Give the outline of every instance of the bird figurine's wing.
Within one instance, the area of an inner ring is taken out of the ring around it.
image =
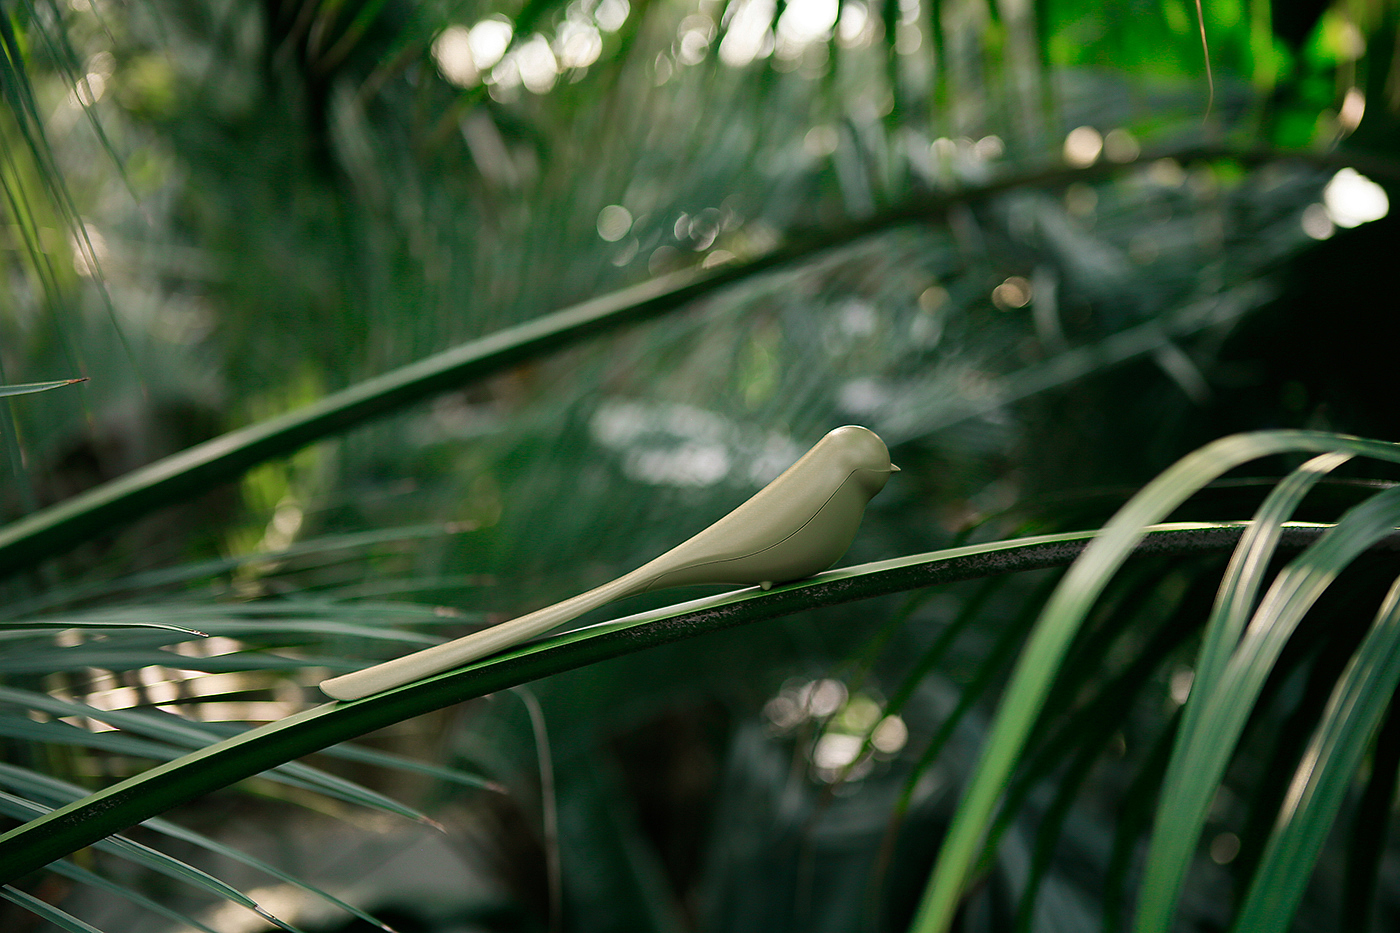
[[[671,586],[704,583],[734,583],[768,586],[810,576],[832,566],[851,545],[867,503],[898,469],[890,461],[887,447],[876,434],[860,426],[845,426],[832,431],[788,469],[735,510],[686,541],[631,573],[574,597],[471,635],[323,682],[320,689],[335,699],[356,699],[460,666],[545,632],[609,602],[630,595]]]

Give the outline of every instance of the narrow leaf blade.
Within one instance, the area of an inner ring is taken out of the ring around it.
[[[88,381],[87,377],[40,383],[0,386],[0,398],[11,397],[42,392],[58,388]]]

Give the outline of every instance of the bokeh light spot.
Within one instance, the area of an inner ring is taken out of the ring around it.
[[[723,63],[732,67],[743,67],[758,58],[765,57],[772,49],[773,38],[770,30],[776,6],[774,0],[740,0],[737,10],[729,21],[727,31],[720,45],[719,56]]]
[[[491,18],[479,22],[470,30],[469,45],[475,67],[479,70],[489,69],[500,61],[511,43],[513,36],[513,26],[503,19]]]
[[[1329,238],[1335,233],[1335,226],[1325,206],[1320,203],[1314,203],[1305,208],[1302,214],[1300,223],[1305,234],[1316,240],[1324,240]]]
[[[907,727],[902,718],[896,715],[892,715],[884,718],[876,727],[871,737],[871,742],[875,749],[883,754],[890,755],[896,753],[902,749],[907,742],[909,733]]]
[[[852,696],[833,724],[844,731],[852,733],[863,733],[875,726],[881,717],[881,707],[875,700],[864,694],[858,693]]]
[[[932,285],[922,291],[919,296],[918,303],[921,310],[928,312],[936,311],[944,306],[949,299],[949,294],[942,286]]]
[[[559,66],[548,41],[541,35],[535,34],[514,53],[522,82],[529,91],[536,94],[545,94],[553,88],[559,71]]]
[[[442,31],[432,43],[431,53],[439,71],[446,80],[457,87],[468,88],[476,85],[480,80],[480,76],[471,46],[471,30],[461,26],[453,25]]]
[[[867,6],[859,0],[850,0],[842,5],[836,32],[837,40],[843,47],[852,48],[868,45],[873,37],[873,32]]]
[[[798,701],[810,716],[816,718],[823,718],[834,714],[845,704],[848,694],[846,686],[840,681],[829,678],[809,682],[798,690]]]
[[[828,38],[838,19],[839,7],[837,0],[790,0],[778,22],[776,39],[778,52],[781,57],[790,58],[796,57],[808,44]]]
[[[1104,140],[1097,130],[1088,126],[1080,126],[1071,131],[1065,139],[1063,150],[1065,161],[1074,167],[1087,167],[1095,163],[1104,147]]]
[[[1365,97],[1360,88],[1352,87],[1346,92],[1337,117],[1339,127],[1346,133],[1354,131],[1359,125],[1364,115],[1365,109]]]
[[[1179,706],[1184,704],[1188,699],[1194,680],[1194,672],[1191,668],[1182,666],[1174,669],[1170,677],[1169,686],[1169,694],[1174,704]]]
[[[636,237],[629,237],[622,245],[618,252],[610,261],[614,266],[621,267],[628,265],[637,257],[640,248],[640,244]]]
[[[995,135],[989,135],[978,140],[973,146],[973,155],[981,161],[991,161],[999,158],[1005,154],[1005,146],[1003,140]]]
[[[1222,865],[1229,864],[1239,855],[1241,844],[1240,839],[1235,833],[1225,832],[1219,834],[1212,839],[1209,849],[1210,857],[1216,864]]]
[[[602,49],[602,40],[598,29],[590,24],[567,20],[560,28],[554,44],[554,51],[562,69],[584,68],[595,62],[600,56]]]
[[[1066,210],[1072,215],[1079,217],[1089,217],[1094,214],[1098,203],[1098,194],[1094,188],[1081,182],[1074,182],[1065,189],[1064,200]]]
[[[1349,228],[1386,217],[1389,207],[1388,198],[1384,189],[1375,182],[1351,168],[1343,168],[1337,172],[1324,189],[1323,202],[1330,220],[1339,227]]]
[[[793,697],[786,693],[782,693],[768,701],[763,710],[764,715],[775,728],[781,731],[789,730],[801,724],[805,718],[805,713]]]
[[[1141,153],[1141,146],[1133,135],[1128,130],[1121,128],[1114,128],[1105,136],[1103,144],[1105,157],[1110,161],[1117,163],[1127,163],[1136,160]]]
[[[676,58],[682,65],[696,65],[705,59],[716,34],[716,28],[712,19],[704,14],[693,14],[682,20],[678,33],[678,39],[676,47]]]
[[[1019,276],[1011,276],[993,290],[992,295],[993,303],[1002,310],[1020,309],[1026,306],[1032,301],[1032,290],[1031,283],[1026,278]]]
[[[653,275],[660,275],[664,273],[673,271],[679,266],[680,252],[671,246],[663,245],[653,251],[648,260],[648,271]]]
[[[665,85],[670,79],[674,72],[674,67],[669,56],[664,52],[658,54],[654,62],[654,84],[658,87]]]
[[[604,240],[610,242],[615,242],[622,239],[630,230],[634,219],[631,214],[624,206],[613,204],[604,207],[598,214],[596,225],[599,236]]]
[[[76,82],[73,92],[73,98],[81,107],[90,107],[103,97],[106,86],[106,79],[104,74],[94,72],[87,74]]]
[[[859,755],[864,743],[859,736],[837,733],[827,733],[820,738],[813,749],[812,762],[818,768],[824,770],[835,770],[843,768],[853,763]]]
[[[1152,182],[1164,187],[1179,187],[1185,182],[1187,177],[1185,171],[1176,160],[1169,158],[1162,158],[1153,162],[1149,169],[1149,176]]]
[[[615,32],[624,24],[630,11],[629,3],[625,0],[602,0],[594,13],[594,17],[600,29],[606,32]]]
[[[922,33],[917,24],[901,24],[897,26],[896,32],[895,49],[901,55],[911,55],[919,51],[922,45]]]
[[[813,126],[804,137],[804,151],[809,155],[815,158],[822,158],[830,155],[835,152],[839,144],[839,134],[835,127],[828,125]]]
[[[81,276],[89,278],[99,278],[102,274],[101,269],[108,263],[110,256],[105,238],[100,231],[91,224],[84,224],[85,237],[74,234],[70,236],[74,271]]]

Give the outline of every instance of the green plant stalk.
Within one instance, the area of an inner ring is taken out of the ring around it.
[[[326,747],[427,712],[544,677],[648,648],[719,630],[788,615],[808,609],[956,581],[1069,564],[1084,551],[1096,532],[1078,532],[970,546],[839,569],[765,592],[755,588],[722,594],[587,627],[523,646],[459,669],[355,701],[325,704],[214,744],[121,782],[0,836],[0,884],[7,883],[74,851],[189,800]],[[1242,523],[1184,523],[1150,528],[1134,550],[1140,554],[1184,554],[1223,551],[1233,547],[1244,530]],[[1285,530],[1285,545],[1298,548],[1318,537],[1327,526],[1294,525]]]
[[[708,270],[682,270],[533,319],[362,382],[300,409],[230,433],[161,460],[0,529],[0,579],[147,513],[234,479],[251,467],[432,396],[588,338],[661,315],[753,277],[902,226],[935,221],[953,207],[979,202],[1017,189],[1058,186],[1108,176],[1160,157],[1188,161],[1228,158],[1250,165],[1289,157],[1325,167],[1357,166],[1376,177],[1400,178],[1400,166],[1354,154],[1297,154],[1265,148],[1200,147],[1144,153],[1138,163],[1101,163],[1085,168],[1054,167],[1026,172],[962,191],[917,197],[865,219],[833,228],[796,233],[786,244],[749,261]]]

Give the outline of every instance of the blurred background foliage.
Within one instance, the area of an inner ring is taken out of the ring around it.
[[[4,659],[6,762],[90,787],[140,769],[179,742],[156,731],[152,748],[27,734],[24,723],[132,730],[178,714],[209,725],[275,719],[316,701],[319,676],[565,597],[638,565],[736,506],[832,426],[862,422],[884,436],[904,471],[874,503],[847,563],[1103,522],[1132,491],[1193,447],[1233,430],[1294,426],[1397,439],[1395,220],[1385,194],[1400,182],[1400,10],[1388,0],[1207,0],[1199,10],[1182,0],[525,0],[524,4],[398,0],[6,0],[1,6],[0,384],[89,377],[83,385],[1,400],[7,463],[0,510],[12,520],[195,444],[572,303],[679,270],[739,270],[727,283],[654,320],[588,339],[335,436],[3,582],[6,623],[156,621],[209,632],[12,633]],[[831,608],[626,657],[387,731],[371,744],[451,769],[427,775],[377,762],[316,763],[433,813],[451,839],[296,787],[262,781],[179,812],[180,821],[312,878],[402,930],[898,930],[906,927],[1001,680],[1054,575],[1032,574]],[[963,929],[1120,929],[1175,710],[1190,687],[1190,648],[1223,561],[1195,559],[1130,564],[1076,648],[1038,751],[994,865],[968,900]],[[1376,568],[1365,568],[1289,649],[1227,778],[1178,917],[1182,929],[1224,929],[1283,787],[1277,770],[1319,708],[1378,596]],[[26,888],[105,929],[265,929],[266,920],[100,861],[80,860],[185,916],[171,921],[71,874],[30,879]],[[1298,928],[1393,928],[1400,905],[1395,856],[1363,836],[1389,817],[1388,793],[1373,780],[1369,811],[1335,846],[1374,850],[1370,873],[1321,867]],[[230,879],[302,929],[348,929],[301,894],[179,844],[171,852]],[[1244,475],[1207,491],[1181,517],[1245,519],[1268,487]],[[1328,521],[1384,474],[1369,466],[1322,488],[1298,517]],[[122,724],[38,708],[38,692],[142,717]],[[742,272],[780,248],[787,261]]]

